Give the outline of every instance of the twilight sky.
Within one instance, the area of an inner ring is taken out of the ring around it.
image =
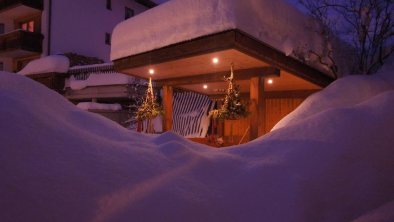
[[[152,0],[155,2],[159,4],[163,3],[169,0]],[[293,4],[297,4],[298,0],[285,0]]]
[[[297,5],[299,0],[284,0],[294,5]],[[154,2],[159,4],[169,1],[167,0],[151,0],[154,1]]]

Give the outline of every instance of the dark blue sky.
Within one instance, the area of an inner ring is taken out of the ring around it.
[[[159,3],[163,3],[169,0],[152,0],[155,2],[161,4]],[[296,4],[298,1],[299,0],[285,0],[293,4]]]
[[[285,0],[288,2],[294,5],[297,5],[298,1],[299,0]],[[151,0],[159,4],[163,3],[169,0]]]

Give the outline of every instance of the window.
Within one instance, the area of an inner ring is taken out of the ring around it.
[[[134,16],[134,10],[130,8],[126,7],[125,8],[125,20]]]
[[[106,7],[108,10],[112,10],[112,0],[106,0]]]
[[[111,34],[109,33],[105,33],[105,44],[107,45],[111,45]]]
[[[21,29],[26,31],[33,32],[35,31],[35,24],[34,20],[30,20],[25,22],[20,23],[20,27]]]
[[[0,23],[0,34],[4,34],[5,32],[5,25],[2,23]]]

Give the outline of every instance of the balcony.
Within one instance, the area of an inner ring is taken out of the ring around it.
[[[42,46],[43,36],[41,33],[37,33],[29,32],[21,30],[17,30],[6,34],[0,35],[0,56],[9,57],[13,57],[11,58],[33,55],[40,54],[42,51]]]
[[[43,10],[43,0],[0,0],[0,17],[12,18],[16,18],[28,16],[39,12]]]

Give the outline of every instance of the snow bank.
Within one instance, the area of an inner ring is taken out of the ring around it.
[[[394,88],[394,76],[391,71],[394,70],[394,63],[389,60],[379,73],[373,76],[361,75],[363,76],[358,75],[348,76],[342,78],[334,82],[326,88],[326,89],[311,96],[295,110],[276,124],[272,130],[278,129],[290,125],[326,110],[334,108],[339,108],[352,106],[375,96],[383,92]]]
[[[117,103],[113,104],[108,104],[92,102],[81,102],[76,105],[76,106],[81,109],[84,110],[106,110],[117,111],[122,110],[122,109],[121,105]]]
[[[19,70],[19,74],[26,75],[36,74],[49,73],[67,73],[69,68],[69,62],[68,58],[62,55],[52,55],[37,59],[30,62],[20,71]]]
[[[283,0],[249,0],[245,1],[231,0],[219,0],[215,1],[207,0],[171,0],[165,4],[161,5],[123,22],[117,25],[113,32],[111,50],[111,60],[114,60],[144,52],[207,35],[233,29],[239,29],[284,52],[288,55],[299,46],[306,46],[305,50],[312,49],[320,53],[321,39],[313,30],[315,26],[309,18]],[[136,33],[134,27],[146,27]]]
[[[70,77],[66,82],[67,82],[66,86],[68,86],[72,89],[74,90],[78,90],[91,86],[98,86],[111,85],[126,84],[130,84],[134,82],[135,79],[136,78],[119,73],[112,72],[114,73],[90,73],[88,78],[84,80],[81,80],[77,79],[73,76]]]
[[[318,221],[390,221],[392,217],[392,203],[394,199],[394,163],[394,136],[394,89],[388,87],[378,93],[375,89],[381,77],[355,77],[342,79],[336,86],[337,94],[348,99],[340,106],[329,106],[329,101],[341,97],[332,93],[333,98],[321,94],[320,101],[327,105],[314,114],[274,131],[263,137],[247,144],[226,149],[214,149],[191,142],[172,133],[167,133],[154,137],[127,131],[111,121],[97,115],[80,110],[59,95],[24,77],[0,72],[0,104],[7,104],[0,106],[0,170],[0,216],[3,221],[72,221],[117,222],[134,220],[139,221],[266,221],[274,222],[291,221],[299,222]],[[347,87],[355,88],[356,83],[372,89],[370,95],[364,91],[362,98],[348,95]]]

